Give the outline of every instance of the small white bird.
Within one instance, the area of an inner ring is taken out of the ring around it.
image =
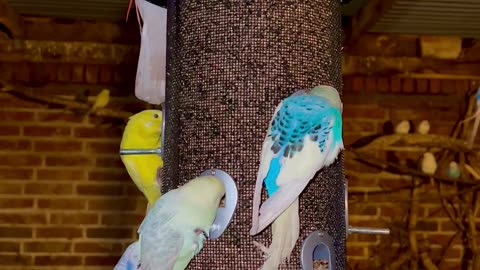
[[[395,129],[395,133],[400,134],[408,134],[410,130],[410,124],[408,120],[403,120],[397,125]]]
[[[448,175],[450,178],[456,179],[460,177],[460,170],[457,162],[453,161],[452,160],[449,164]]]
[[[437,169],[437,163],[434,155],[430,152],[425,152],[423,155],[423,157],[421,163],[421,169],[423,173],[431,175],[435,174],[435,173]]]
[[[428,120],[424,120],[420,122],[417,128],[417,132],[420,134],[424,135],[429,133],[430,127],[429,121]]]

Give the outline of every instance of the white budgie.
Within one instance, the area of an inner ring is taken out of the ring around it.
[[[281,102],[278,106],[271,121],[263,146],[253,202],[253,211],[251,235],[255,235],[265,229],[272,221],[272,242],[268,249],[262,244],[255,242],[257,246],[265,252],[267,257],[262,269],[269,270],[275,269],[290,256],[299,236],[300,223],[299,216],[299,196],[309,182],[320,169],[333,163],[343,148],[342,133],[342,104],[337,90],[328,86],[317,86],[308,93],[304,91],[298,91]],[[264,182],[269,198],[264,202],[259,210],[262,186]]]

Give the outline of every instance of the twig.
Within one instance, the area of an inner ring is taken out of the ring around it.
[[[83,110],[88,111],[91,107],[90,105],[55,97],[45,97],[34,95],[35,94],[26,93],[11,89],[12,90],[4,91],[4,92],[16,97],[21,98],[34,100],[45,103],[50,104],[61,105],[68,109],[72,109]],[[103,108],[97,110],[91,113],[99,116],[103,116],[120,119],[127,119],[133,114],[129,112],[113,110]]]
[[[378,160],[378,159],[364,153],[360,153],[356,151],[346,151],[346,155],[351,154],[355,155],[354,159],[359,160],[362,162],[387,171],[389,167],[393,168],[405,174],[409,174],[410,175],[419,177],[428,182],[432,178],[437,181],[446,183],[451,184],[461,183],[470,186],[475,184],[471,182],[459,179],[453,179],[444,177],[436,176],[438,175],[433,176],[426,174],[418,170],[410,168],[406,168],[402,166],[395,163],[389,162],[383,162]]]
[[[409,244],[410,249],[412,257],[413,257],[411,263],[412,263],[411,268],[413,270],[417,270],[418,268],[419,251],[418,248],[416,234],[417,231],[416,226],[418,218],[418,211],[419,205],[417,201],[418,193],[418,188],[413,187],[411,193],[412,198],[410,210],[408,226]],[[412,185],[415,186],[417,185],[416,180],[413,176],[412,178]]]

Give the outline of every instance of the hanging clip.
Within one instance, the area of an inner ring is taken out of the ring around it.
[[[347,235],[346,233],[347,239],[350,234],[379,234],[386,235],[390,234],[390,229],[386,228],[379,228],[357,227],[353,227],[349,225],[348,214],[348,181],[349,180],[345,179],[344,190],[345,188],[344,194],[345,192],[345,221],[347,233]]]
[[[229,225],[231,221],[237,205],[238,199],[238,191],[235,183],[232,177],[224,171],[216,169],[212,169],[203,172],[200,176],[213,176],[219,179],[223,183],[225,190],[225,206],[218,208],[214,222],[209,232],[209,239],[212,240],[219,238],[224,232]]]
[[[300,258],[302,270],[314,270],[314,262],[322,264],[323,267],[320,269],[331,270],[335,270],[335,266],[336,256],[335,251],[333,247],[333,240],[325,231],[318,230],[311,233],[304,241],[302,245]]]

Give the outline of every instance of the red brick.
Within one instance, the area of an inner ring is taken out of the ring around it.
[[[85,77],[85,81],[90,84],[95,84],[97,83],[99,79],[99,75],[100,71],[98,66],[92,65],[87,65],[86,68]]]
[[[86,152],[90,153],[109,154],[111,153],[118,154],[119,149],[120,141],[116,142],[87,142],[86,145]]]
[[[57,75],[57,80],[61,82],[71,82],[72,72],[72,66],[69,64],[58,64]]]
[[[82,185],[78,185],[76,189],[78,195],[86,195],[107,196],[120,196],[124,194],[123,189],[124,191],[124,187],[120,185],[108,185],[104,184],[100,185],[92,185],[86,184]]]
[[[417,93],[427,93],[428,91],[428,80],[426,79],[417,79],[416,82],[416,87]]]
[[[119,138],[122,136],[123,132],[122,130],[117,128],[113,129],[113,128],[108,129],[90,128],[80,127],[74,129],[74,136],[80,138]]]
[[[29,68],[28,63],[24,62],[20,62],[22,63],[17,63],[13,64],[14,73],[13,75],[14,81],[24,82],[28,82],[29,78]]]
[[[96,241],[94,242],[79,242],[75,243],[74,248],[74,252],[77,253],[105,253],[120,254],[123,250],[123,245],[119,243],[101,242]]]
[[[414,80],[410,78],[404,78],[402,81],[402,92],[407,93],[413,93],[415,91],[414,86]]]
[[[128,239],[132,237],[132,229],[108,227],[110,228],[87,228],[86,230],[86,234],[88,238],[105,238],[118,239],[122,238],[124,239]]]
[[[0,242],[0,253],[9,252],[19,253],[20,251],[20,243],[18,242]]]
[[[430,79],[429,81],[430,89],[430,93],[435,94],[441,93],[440,92],[441,87],[440,83],[440,80],[436,79]]]
[[[144,215],[136,214],[120,213],[116,213],[114,214],[106,214],[102,215],[101,222],[101,224],[106,225],[115,225],[119,226],[126,225],[132,225],[136,226],[140,225],[143,220],[145,216]]]
[[[9,168],[0,168],[0,177],[3,181],[8,180],[31,180],[33,177],[33,169],[27,169],[13,168],[15,169]],[[10,165],[13,166],[15,165]],[[21,166],[23,165],[18,165]]]
[[[39,122],[44,122],[53,123],[57,122],[63,123],[65,122],[78,123],[82,122],[83,118],[83,115],[79,115],[71,113],[63,112],[39,112],[37,118]]]
[[[44,213],[39,214],[37,213],[0,213],[0,224],[46,224],[47,222],[47,215]]]
[[[91,160],[87,157],[79,156],[75,155],[71,155],[69,156],[52,156],[46,157],[46,165],[49,166],[55,166],[76,167],[84,167],[88,166],[93,163],[93,160]]]
[[[120,256],[86,256],[85,259],[85,265],[90,266],[97,265],[104,266],[108,266],[115,265],[118,261],[120,258]]]
[[[371,206],[360,204],[356,203],[358,204],[355,204],[349,205],[349,214],[354,215],[362,215],[375,216],[379,212],[377,207],[375,206]]]
[[[10,208],[14,209],[19,208],[31,208],[34,206],[34,202],[33,199],[9,198],[0,198],[0,209],[10,209]]]
[[[71,184],[67,184],[47,183],[27,183],[25,186],[25,194],[56,194],[60,195],[71,194],[73,193],[73,185]]]
[[[82,257],[78,256],[75,256],[70,255],[66,256],[36,256],[35,259],[35,265],[42,266],[49,266],[60,265],[73,266],[82,265]]]
[[[365,89],[365,79],[364,77],[356,76],[352,78],[353,82],[352,88],[353,92],[363,92]]]
[[[50,224],[76,225],[80,225],[86,224],[84,225],[98,224],[99,220],[98,215],[96,214],[73,213],[51,213],[50,216]]]
[[[88,210],[94,210],[99,211],[97,210],[116,211],[121,211],[119,212],[128,211],[132,211],[136,210],[137,206],[137,202],[135,199],[127,198],[118,199],[116,198],[103,198],[101,199],[89,199],[88,202]]]
[[[34,119],[34,113],[32,112],[18,111],[0,111],[0,122],[5,122],[12,121],[16,122],[17,121],[33,121]]]
[[[376,125],[374,122],[354,119],[344,119],[343,124],[343,128],[344,132],[358,133],[363,132],[368,132],[372,133],[376,132]]]
[[[51,180],[60,181],[58,180],[75,181],[86,180],[86,171],[82,169],[38,169],[37,172],[37,180]]]
[[[4,154],[0,155],[0,160],[2,160],[2,166],[20,167],[21,166],[40,166],[42,163],[42,159],[40,156],[21,154]]]
[[[112,71],[112,67],[110,66],[103,65],[100,69],[100,79],[99,77],[100,83],[111,83],[112,81],[112,76],[113,72]]]
[[[348,118],[357,119],[361,118],[368,119],[385,119],[386,113],[386,109],[370,106],[361,106],[351,105],[349,106],[345,106],[342,114],[343,118]]]
[[[376,82],[376,78],[372,77],[367,77],[365,80],[365,92],[370,93],[376,93],[378,91]]]
[[[14,126],[2,126],[4,125],[0,126],[0,136],[19,136],[20,134],[20,127]]]
[[[86,201],[83,199],[67,199],[63,198],[65,199],[39,199],[38,202],[38,207],[42,209],[53,209],[62,210],[60,209],[69,210],[78,210],[85,209],[86,205]]]
[[[31,256],[17,254],[13,255],[1,255],[0,253],[0,261],[2,266],[27,266],[32,265],[33,259]],[[7,269],[9,268],[5,268],[3,269]]]
[[[42,227],[36,228],[36,236],[40,238],[67,238],[65,239],[81,238],[83,234],[82,229],[83,228],[73,227],[59,226],[61,227]]]
[[[25,136],[33,136],[44,137],[57,136],[64,137],[69,136],[71,135],[71,131],[69,127],[63,127],[43,126],[25,126],[23,130]]]
[[[3,226],[1,227],[0,228],[0,238],[31,238],[33,234],[32,229],[33,228],[24,228],[7,226]]]
[[[24,243],[24,251],[27,252],[36,253],[41,252],[39,253],[45,252],[50,253],[69,252],[71,249],[72,244],[68,242],[48,241],[47,242],[43,241],[36,241],[34,242],[28,242]]]
[[[124,165],[119,155],[112,157],[102,157],[96,158],[96,167],[99,168],[119,168],[123,169],[124,167]]]
[[[41,152],[79,152],[81,151],[83,146],[81,142],[73,141],[54,141],[56,142],[48,141],[36,141],[34,144],[34,151]]]
[[[455,80],[451,80],[447,79],[445,80],[441,80],[440,83],[440,87],[441,93],[446,94],[456,94],[458,93],[456,89],[455,82]]]
[[[72,77],[71,81],[74,82],[79,83],[84,82],[85,74],[84,76],[85,70],[85,66],[83,65],[77,64],[72,67]]]
[[[32,142],[28,140],[8,139],[0,139],[0,148],[4,151],[16,151],[14,152],[23,151],[28,151],[32,149]]]
[[[21,194],[23,189],[23,184],[17,183],[2,183],[0,186],[0,195],[3,194],[12,194],[10,195],[17,194]]]
[[[366,255],[365,248],[363,247],[355,246],[351,246],[347,244],[346,250],[347,252],[347,256],[364,256]]]
[[[456,226],[449,220],[447,221],[442,221],[440,224],[440,228],[442,232],[456,232],[458,230]]]
[[[397,93],[401,92],[402,87],[402,83],[401,78],[396,77],[392,77],[391,79],[390,77],[390,91],[393,93]]]
[[[131,181],[127,171],[125,170],[102,170],[99,169],[95,170],[89,171],[88,178],[91,181]]]
[[[417,223],[416,229],[420,231],[438,231],[438,229],[439,227],[437,222],[436,221],[424,220],[419,220]]]
[[[377,87],[379,91],[379,92],[384,93],[389,91],[390,87],[388,78],[378,78],[377,83]]]

